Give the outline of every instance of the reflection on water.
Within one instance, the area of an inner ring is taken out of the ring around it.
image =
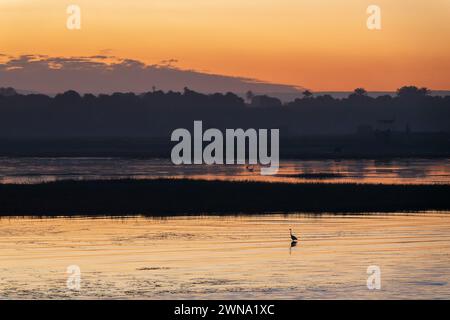
[[[443,214],[432,213],[355,216],[271,215],[267,216],[146,218],[136,217],[119,219],[65,218],[43,219],[17,218],[0,218],[0,298],[114,298],[157,299],[195,298],[212,299],[288,299],[321,298],[325,299],[346,298],[356,299],[401,298],[450,298],[450,212]],[[81,290],[77,293],[66,288],[67,275],[65,271],[69,265],[78,265],[81,269]],[[382,287],[380,291],[367,290],[367,267],[373,265],[381,267]],[[290,226],[299,238],[297,246],[291,243],[289,231]]]
[[[311,182],[343,182],[401,184],[415,183],[424,184],[431,184],[435,183],[446,184],[450,183],[450,159],[402,159],[389,161],[371,160],[300,160],[282,161],[279,173],[275,176],[261,176],[259,168],[249,168],[245,166],[203,165],[175,166],[169,160],[159,159],[92,158],[0,158],[0,183],[35,183],[67,179],[102,179],[125,178],[143,179],[164,178],[178,178],[263,181],[277,181],[294,183]]]

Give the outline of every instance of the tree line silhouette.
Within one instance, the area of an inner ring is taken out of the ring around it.
[[[175,128],[191,128],[194,120],[202,120],[205,127],[223,128],[280,128],[282,136],[355,134],[363,127],[366,131],[384,130],[418,132],[450,133],[450,96],[432,96],[428,89],[408,86],[398,89],[396,96],[386,95],[373,98],[362,88],[358,88],[346,98],[335,98],[330,95],[315,95],[309,90],[303,91],[303,97],[283,104],[279,99],[265,95],[258,95],[248,91],[244,98],[232,93],[204,94],[185,88],[184,92],[162,91],[154,89],[144,94],[126,93],[102,94],[98,95],[88,94],[81,95],[74,91],[68,91],[52,97],[41,94],[18,94],[13,88],[0,88],[0,138],[47,137],[57,138],[72,137],[168,137]]]

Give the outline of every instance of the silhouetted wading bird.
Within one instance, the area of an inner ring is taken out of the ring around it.
[[[246,168],[248,171],[253,172],[254,171],[254,167],[252,166],[247,165]]]
[[[289,229],[290,231],[291,240],[294,242],[297,242],[298,240],[298,239],[294,234],[293,236],[292,229]]]

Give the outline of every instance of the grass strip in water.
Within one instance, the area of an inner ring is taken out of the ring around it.
[[[184,214],[251,214],[305,212],[318,213],[347,213],[388,212],[433,210],[450,210],[450,185],[407,185],[307,183],[301,184],[250,182],[205,181],[181,179],[159,179],[155,180],[107,180],[85,181],[65,181],[37,184],[0,184],[0,215],[5,216],[116,215],[153,215],[158,216]]]

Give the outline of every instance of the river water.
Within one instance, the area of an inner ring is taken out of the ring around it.
[[[281,161],[280,169],[277,175],[271,176],[260,176],[260,168],[240,165],[190,165],[176,166],[166,159],[96,158],[0,158],[0,183],[36,183],[60,180],[75,179],[115,179],[124,178],[143,179],[166,178],[214,179],[235,181],[240,180],[280,182],[298,183],[311,182],[322,182],[335,183],[342,182],[400,184],[450,184],[450,159],[412,159],[378,160],[297,160]]]
[[[136,299],[312,299],[399,299],[450,298],[450,212],[439,213],[429,212],[412,214],[332,215],[311,215],[305,214],[283,215],[148,218],[144,217],[112,218],[0,218],[0,299],[48,299],[52,298],[75,299],[129,298]],[[378,266],[381,273],[381,290],[369,290],[367,286],[368,266]],[[66,284],[70,274],[65,273],[72,264],[80,268],[80,290]],[[301,239],[295,247],[290,244],[289,227]]]

